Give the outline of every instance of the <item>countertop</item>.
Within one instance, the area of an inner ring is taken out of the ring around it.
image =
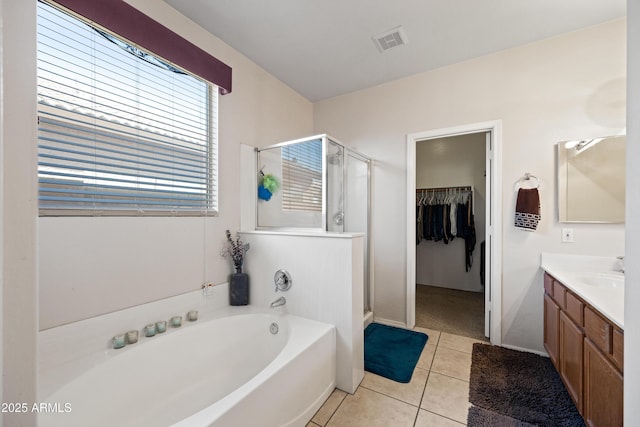
[[[548,253],[541,253],[541,268],[552,276],[619,327],[624,330],[624,285],[620,287],[600,287],[588,285],[584,280],[585,275],[600,275],[605,274],[613,276],[618,276],[623,278],[623,274],[619,271],[616,257],[575,255]]]

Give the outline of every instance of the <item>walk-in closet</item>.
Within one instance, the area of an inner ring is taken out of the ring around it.
[[[416,146],[416,325],[485,340],[484,280],[485,271],[484,252],[486,192],[486,133],[477,133],[418,141]]]

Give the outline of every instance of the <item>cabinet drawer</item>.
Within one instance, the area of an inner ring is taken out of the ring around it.
[[[564,310],[565,308],[565,298],[566,288],[560,283],[554,280],[553,283],[553,292],[552,297],[556,303],[560,308]]]
[[[606,354],[611,354],[612,350],[611,339],[611,325],[589,307],[585,307],[584,312],[584,326],[587,337],[602,351]]]
[[[554,281],[553,277],[546,273],[545,272],[544,279],[544,289],[546,293],[550,296],[553,296],[553,285]]]
[[[574,322],[580,326],[584,326],[584,305],[578,298],[574,296],[571,292],[567,291],[565,297],[565,309],[566,313]]]
[[[612,347],[612,358],[614,363],[619,370],[623,373],[623,356],[624,336],[622,331],[614,327],[612,339],[613,343]]]

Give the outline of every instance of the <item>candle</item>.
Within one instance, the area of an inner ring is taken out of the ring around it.
[[[113,348],[115,349],[119,349],[124,347],[125,345],[125,336],[124,334],[120,334],[113,337]]]
[[[138,330],[131,330],[126,333],[126,340],[128,344],[133,344],[137,342],[138,340]]]
[[[155,336],[156,332],[156,328],[155,324],[149,324],[144,327],[145,336],[147,337],[151,337]]]
[[[166,330],[167,322],[165,321],[160,321],[156,322],[156,329],[158,333],[164,333]]]

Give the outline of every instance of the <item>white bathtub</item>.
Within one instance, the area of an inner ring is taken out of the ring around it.
[[[332,391],[335,384],[335,328],[330,325],[286,314],[249,313],[198,322],[116,350],[109,350],[105,361],[80,374],[42,399],[47,403],[63,410],[39,414],[39,426],[179,426],[183,427],[210,426],[304,426]],[[273,322],[278,325],[278,333],[274,335],[269,329]]]

